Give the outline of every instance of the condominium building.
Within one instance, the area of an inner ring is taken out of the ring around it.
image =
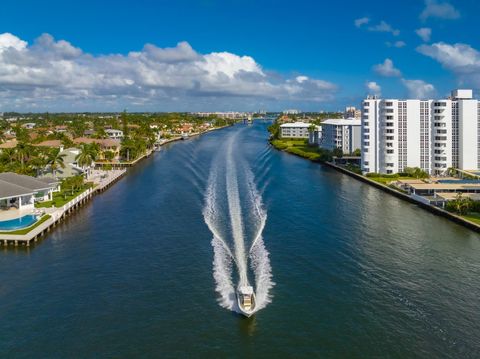
[[[301,122],[294,122],[292,123],[287,123],[280,125],[280,137],[285,138],[309,138],[309,128],[312,124]]]
[[[472,98],[472,90],[454,90],[449,98],[438,100],[416,100],[380,99],[374,96],[369,97],[362,102],[362,172],[396,173],[401,172],[407,167],[419,167],[430,174],[439,175],[445,174],[448,168],[452,167],[467,170],[476,170],[480,167],[479,136],[480,105],[478,100]]]
[[[345,119],[327,119],[322,122],[322,133],[320,143],[320,147],[327,149],[332,151],[337,148],[341,149],[346,154],[352,153],[357,149],[361,149],[361,120],[352,118]]]
[[[349,106],[345,108],[344,115],[345,118],[354,118],[360,120],[361,118],[361,110],[357,109],[353,106]]]

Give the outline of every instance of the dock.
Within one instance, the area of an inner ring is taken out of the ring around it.
[[[127,170],[123,169],[109,171],[108,176],[100,179],[96,186],[85,191],[61,207],[44,208],[45,212],[44,215],[50,216],[48,219],[27,233],[22,235],[18,234],[8,234],[5,232],[0,235],[0,244],[5,247],[12,246],[16,247],[21,246],[29,247],[33,241],[33,244],[48,233],[61,222],[65,220],[70,215],[91,200],[95,194],[99,193],[104,191],[120,179],[126,174]]]

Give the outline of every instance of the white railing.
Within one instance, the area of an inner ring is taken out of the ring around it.
[[[92,193],[93,189],[91,188],[90,188],[84,192],[70,201],[66,203],[63,207],[61,207],[64,212],[68,210],[74,206]]]

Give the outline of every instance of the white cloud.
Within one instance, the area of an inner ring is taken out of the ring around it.
[[[480,52],[468,45],[459,43],[452,45],[441,42],[430,45],[422,45],[417,47],[417,51],[436,60],[442,64],[445,68],[450,69],[456,72],[460,72],[467,73],[480,70]]]
[[[415,30],[416,34],[425,42],[429,42],[430,40],[432,31],[431,28],[420,28]]]
[[[395,36],[397,36],[400,34],[400,30],[396,29],[394,29],[391,25],[386,22],[382,20],[379,24],[372,26],[371,25],[368,29],[369,31],[380,32],[387,32],[391,33]]]
[[[434,86],[422,80],[412,80],[402,79],[401,81],[406,88],[408,92],[408,97],[418,99],[425,99],[434,97],[436,92]]]
[[[363,18],[356,19],[354,22],[355,26],[359,28],[363,25],[366,24],[368,24],[370,22],[370,18],[366,17],[361,17]]]
[[[437,0],[425,0],[425,7],[420,16],[421,21],[425,21],[429,18],[452,19],[459,19],[460,15],[459,11],[452,6],[451,4],[446,1],[442,2],[438,2]]]
[[[445,68],[452,71],[457,77],[459,81],[462,85],[468,85],[480,89],[480,52],[467,44],[456,43],[452,45],[446,43],[440,42],[429,45],[425,44],[417,47],[417,51],[424,55],[432,58],[440,63]]]
[[[4,50],[9,48],[13,48],[19,51],[22,50],[28,46],[27,42],[21,40],[17,37],[13,35],[10,33],[2,33],[4,34],[0,34],[0,53]]]
[[[393,43],[387,41],[385,44],[389,47],[392,47],[401,48],[406,46],[406,43],[404,41],[398,40],[400,41],[397,41]]]
[[[369,92],[374,94],[375,95],[380,96],[381,94],[381,86],[376,83],[377,82],[371,81],[370,82],[366,82],[365,86]]]
[[[373,66],[373,70],[378,74],[385,77],[400,77],[401,73],[399,69],[395,68],[392,60],[388,58],[386,58],[384,62]]]
[[[289,79],[267,72],[251,56],[241,56],[227,52],[198,53],[185,41],[172,48],[160,48],[149,43],[140,51],[134,51],[124,55],[117,54],[95,55],[86,53],[64,40],[57,41],[47,34],[42,35],[31,45],[11,34],[0,34],[0,106],[4,108],[13,104],[23,105],[31,108],[48,104],[57,108],[59,104],[84,108],[96,104],[101,108],[123,108],[128,105],[149,104],[153,107],[177,101],[186,105],[202,103],[217,108],[246,100],[252,105],[274,100],[323,102],[332,100],[337,89],[336,85],[330,82],[301,75]]]

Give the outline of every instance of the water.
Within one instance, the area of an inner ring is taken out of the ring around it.
[[[266,143],[266,123],[237,126],[171,145],[136,167],[122,180],[84,207],[33,249],[2,250],[0,257],[0,358],[44,357],[67,358],[116,357],[277,357],[311,358],[381,357],[398,358],[412,357],[477,358],[480,350],[480,239],[477,234],[328,168],[271,149]],[[244,277],[254,287],[262,305],[253,318],[246,319],[236,313],[231,294]]]
[[[37,219],[35,215],[26,215],[19,218],[9,220],[1,221],[0,222],[0,230],[13,230],[25,228],[30,226],[35,223]]]

